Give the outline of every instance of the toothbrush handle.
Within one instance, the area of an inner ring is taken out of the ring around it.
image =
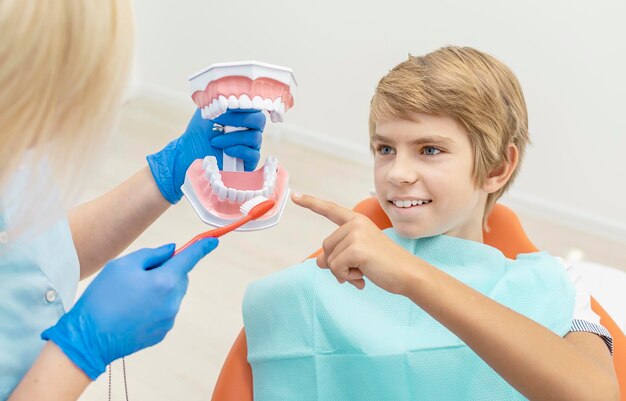
[[[243,160],[229,156],[223,151],[223,159],[222,170],[232,172],[244,172],[244,165]],[[224,133],[227,134],[233,132],[246,130],[249,128],[244,127],[240,127],[224,126]]]
[[[245,217],[226,226],[210,230],[203,233],[199,234],[192,239],[184,245],[175,251],[173,255],[174,256],[181,252],[188,247],[199,240],[211,237],[218,238],[230,232],[252,220],[252,216],[246,215]]]

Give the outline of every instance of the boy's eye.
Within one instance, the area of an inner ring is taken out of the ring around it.
[[[423,148],[423,153],[426,155],[435,155],[440,153],[441,151],[437,148],[430,146],[426,146],[428,147]]]
[[[388,155],[392,153],[393,151],[393,149],[391,147],[383,145],[379,145],[378,147],[377,145],[377,152],[381,154],[382,155]]]

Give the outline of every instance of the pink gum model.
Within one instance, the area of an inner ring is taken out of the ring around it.
[[[219,100],[219,96],[224,96],[227,100],[231,95],[238,99],[243,95],[247,95],[251,100],[258,96],[262,101],[269,99],[273,102],[280,97],[285,106],[285,110],[292,108],[294,103],[293,97],[290,92],[289,86],[270,78],[258,78],[253,80],[244,76],[230,76],[211,81],[203,91],[195,91],[192,95],[192,99],[199,108],[203,108],[210,105],[214,100]],[[248,107],[253,108],[264,109],[264,107]]]
[[[184,185],[190,185],[196,198],[205,210],[211,211],[211,215],[225,222],[241,218],[242,214],[240,210],[241,204],[249,199],[233,196],[232,198],[224,197],[220,199],[218,190],[212,188],[203,168],[203,159],[198,159],[192,163],[187,173],[188,182]],[[250,172],[234,172],[220,171],[221,179],[224,187],[241,193],[245,191],[250,194],[250,198],[261,195],[264,183],[263,168]],[[289,193],[288,187],[288,172],[281,166],[277,166],[276,181],[272,193],[263,194],[266,198],[275,200],[276,204],[265,216],[259,219],[259,223],[277,214],[283,206]]]

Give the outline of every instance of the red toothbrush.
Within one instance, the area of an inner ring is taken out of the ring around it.
[[[216,238],[220,237],[230,232],[252,220],[255,220],[261,217],[271,210],[275,205],[275,201],[267,199],[263,196],[258,196],[242,204],[240,208],[241,213],[246,214],[243,218],[226,226],[207,231],[196,236],[184,245],[174,252],[173,257],[197,241],[202,239],[211,237]]]

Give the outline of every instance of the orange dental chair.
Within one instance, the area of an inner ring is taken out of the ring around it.
[[[212,401],[253,401],[252,371],[247,361],[247,346],[245,332],[242,329],[224,363],[212,397]],[[513,259],[520,253],[536,252],[538,250],[527,237],[516,214],[510,209],[500,204],[496,204],[488,220],[490,231],[484,233],[484,243],[499,249],[507,257]],[[600,316],[601,324],[612,334],[614,347],[613,362],[620,387],[621,401],[626,401],[626,337],[619,327],[592,296],[591,301],[592,310]],[[369,198],[356,205],[354,210],[370,218],[379,228],[383,229],[391,227],[391,223],[375,198]],[[321,249],[310,256],[314,257],[321,253]]]

